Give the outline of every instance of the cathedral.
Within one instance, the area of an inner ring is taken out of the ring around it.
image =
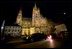
[[[51,33],[53,33],[57,34],[61,32],[62,31],[67,31],[66,25],[64,24],[57,24],[52,21],[51,20],[46,18],[45,16],[44,18],[40,12],[40,11],[39,7],[38,9],[35,3],[35,7],[34,5],[32,13],[32,18],[25,18],[22,14],[22,9],[20,9],[16,18],[16,23],[13,25],[3,25],[5,24],[5,20],[4,20],[1,28],[1,32],[3,32],[3,27],[4,29],[4,34],[8,35],[8,34],[12,36],[27,36],[25,35],[30,36],[35,33],[43,33],[47,35]],[[55,29],[55,30],[54,31],[54,29]]]
[[[20,26],[21,26],[22,30],[21,28],[21,35],[26,35],[24,34],[29,35],[36,33],[43,33],[47,34],[51,32],[51,27],[52,29],[53,25],[51,21],[46,19],[46,17],[43,17],[40,12],[40,11],[39,7],[38,9],[35,3],[35,7],[34,5],[32,13],[32,18],[25,18],[22,16],[22,12],[21,8],[18,14],[16,19],[16,23]]]

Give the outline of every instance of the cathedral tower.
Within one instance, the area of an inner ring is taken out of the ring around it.
[[[35,26],[39,26],[40,15],[40,11],[38,7],[37,9],[36,3],[35,5],[32,12],[32,25]]]
[[[20,9],[16,19],[16,23],[19,25],[22,25],[22,10]]]

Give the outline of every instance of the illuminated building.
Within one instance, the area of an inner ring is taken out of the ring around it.
[[[62,33],[63,38],[66,39],[68,38],[68,32],[67,28],[65,24],[60,24],[55,26],[56,29],[54,33],[59,34],[60,37]]]
[[[51,33],[51,29],[53,26],[52,21],[48,20],[41,15],[40,12],[39,8],[36,7],[36,3],[35,5],[32,12],[32,18],[26,18],[22,17],[22,10],[20,8],[20,10],[17,17],[16,22],[16,23],[22,27],[22,35],[30,35],[36,33],[45,33],[46,34]]]
[[[40,12],[39,8],[36,7],[36,3],[35,5],[32,12],[32,18],[24,18],[22,15],[22,10],[21,8],[17,16],[16,21],[17,26],[15,25],[9,25],[5,26],[4,31],[5,34],[11,34],[12,36],[19,35],[24,35],[22,36],[27,35],[29,36],[35,33],[42,33],[47,34],[51,33],[51,29],[53,28],[53,22],[48,19],[45,18],[47,17],[43,17],[40,13]]]
[[[17,25],[12,25],[14,26],[10,25],[12,26],[9,25],[7,26],[5,26],[4,31],[5,34],[8,35],[10,34],[12,36],[17,36],[21,35],[21,27]]]
[[[55,28],[56,28],[55,32],[60,33],[62,31],[67,31],[66,25],[64,24],[59,24],[61,25],[56,25]]]

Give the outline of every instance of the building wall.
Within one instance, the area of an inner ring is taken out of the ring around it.
[[[15,35],[19,35],[21,31],[21,27],[19,26],[5,26],[4,32],[7,36],[9,34],[13,34],[13,37]]]
[[[59,32],[58,33],[62,31],[67,31],[67,29],[65,24],[61,24],[54,27],[56,28],[55,32]]]
[[[35,27],[25,27],[23,28],[22,29],[22,35],[33,35],[31,34],[35,33]]]

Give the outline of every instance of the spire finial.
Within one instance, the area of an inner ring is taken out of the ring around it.
[[[35,2],[34,8],[36,9],[37,7]]]
[[[36,2],[35,4],[35,9],[36,7]]]

